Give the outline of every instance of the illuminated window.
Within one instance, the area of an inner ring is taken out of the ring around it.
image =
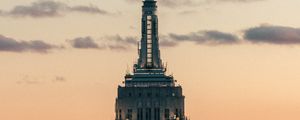
[[[152,28],[151,24],[147,24],[147,29],[152,29]]]
[[[151,20],[152,18],[152,16],[147,16],[147,20]]]
[[[147,25],[152,25],[152,22],[151,21],[147,21]]]

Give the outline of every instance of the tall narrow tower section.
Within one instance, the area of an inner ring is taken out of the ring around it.
[[[142,10],[142,35],[140,43],[139,54],[138,62],[134,65],[133,74],[126,74],[125,77],[124,85],[118,86],[118,95],[116,99],[115,110],[115,120],[185,120],[184,103],[184,97],[182,93],[182,87],[176,84],[176,83],[172,75],[166,75],[166,71],[165,67],[162,63],[160,56],[159,44],[158,29],[157,4],[156,6],[157,1],[153,0],[144,0]]]

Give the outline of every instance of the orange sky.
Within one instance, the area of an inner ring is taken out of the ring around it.
[[[193,120],[300,120],[300,93],[299,50],[300,37],[299,22],[300,18],[296,11],[299,11],[299,0],[268,0],[243,2],[215,0],[208,3],[199,3],[195,0],[194,5],[186,4],[180,4],[169,5],[162,2],[159,3],[159,29],[161,36],[165,36],[171,40],[169,33],[187,36],[194,33],[212,30],[219,31],[237,36],[240,43],[214,45],[198,43],[197,39],[192,39],[181,42],[175,41],[177,45],[161,48],[163,62],[168,62],[168,74],[173,74],[178,83],[182,85],[186,99],[186,113]],[[29,6],[37,0],[13,0],[0,0],[0,7],[1,14],[0,19],[0,115],[0,120],[114,120],[114,104],[118,85],[122,82],[127,66],[131,67],[137,57],[135,45],[128,45],[126,50],[122,49],[114,49],[110,46],[119,47],[120,43],[114,43],[118,34],[125,41],[127,36],[139,37],[141,8],[139,3],[125,1],[97,0],[63,0],[55,1],[71,7],[82,6],[89,8],[96,7],[109,13],[105,14],[98,13],[90,13],[73,9],[58,9],[60,16],[51,16],[35,17],[22,13],[24,16],[11,12],[17,5]],[[2,46],[8,38],[30,44],[30,40],[40,40],[48,44],[56,46],[50,49],[41,49],[49,52],[45,52],[34,46],[15,43],[15,48],[6,48]],[[97,48],[79,49],[69,44],[74,38],[90,36],[93,41],[99,45]],[[263,31],[259,33],[270,33],[266,40],[258,39],[245,40],[244,34],[253,26]],[[280,31],[274,33],[266,30]],[[264,29],[263,25],[270,26]],[[209,36],[200,36],[209,39]],[[102,48],[103,44],[108,48]]]

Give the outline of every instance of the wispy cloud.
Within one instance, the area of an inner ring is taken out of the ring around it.
[[[66,78],[62,76],[56,76],[53,80],[52,82],[56,83],[59,82],[66,82]]]
[[[237,44],[240,42],[239,38],[235,35],[233,34],[216,31],[201,31],[197,32],[193,32],[188,34],[179,34],[171,33],[167,35],[160,35],[159,40],[161,48],[162,47],[174,47],[185,41],[189,41],[193,42],[197,44],[210,45],[216,45],[233,44]],[[96,42],[98,40],[96,40],[91,37],[79,37],[72,40],[68,40],[68,41],[71,45],[73,48],[86,49],[97,49],[101,48],[101,50],[107,49],[114,50],[128,50],[138,46],[139,40],[140,42],[139,37],[133,36],[123,36],[116,34],[118,35],[105,36]]]
[[[132,46],[136,46],[138,42],[137,37],[129,36],[121,37],[123,36],[117,35],[113,35],[109,36],[105,36],[98,40],[95,39],[89,36],[85,37],[79,37],[71,40],[67,40],[73,48],[84,49],[96,49],[103,50],[109,48],[107,49],[114,50],[127,50],[131,48]]]
[[[184,6],[197,6],[204,3],[204,1],[200,1],[196,2],[192,0],[159,0],[158,3],[159,4],[166,7],[171,8],[179,7]],[[127,2],[132,3],[138,3],[143,1],[141,0],[126,0]]]
[[[62,83],[67,81],[65,77],[61,76],[48,76],[44,75],[40,76],[32,75],[21,75],[23,76],[19,76],[21,77],[20,80],[16,81],[16,83],[22,85],[20,84],[27,85],[38,85],[52,83]]]
[[[262,1],[266,1],[264,0],[212,0],[210,1],[223,2],[253,2]]]
[[[118,35],[108,36],[104,37],[105,40],[106,38],[109,42],[113,42],[118,44],[127,45],[137,45],[138,41],[138,38],[136,37],[131,36],[127,36],[123,37],[117,34]]]
[[[235,44],[239,42],[239,40],[238,36],[234,35],[234,34],[222,32],[214,30],[210,30],[212,31],[204,31],[194,32],[187,34],[180,34],[170,33],[168,36],[169,39],[180,42],[183,41],[190,41],[194,42],[198,44],[214,45],[229,44]]]
[[[159,43],[160,47],[174,47],[178,45],[178,41],[175,41],[171,39],[166,35],[160,35],[159,38]]]
[[[63,47],[64,46],[59,46],[50,44],[45,42],[41,40],[23,41],[18,41],[12,38],[6,37],[2,35],[0,35],[0,51],[5,52],[28,52],[26,51],[42,53],[47,53],[52,49],[62,49]]]
[[[110,13],[106,11],[101,9],[94,5],[85,6],[83,5],[74,6],[70,6],[64,3],[60,2],[52,1],[48,0],[46,1],[39,1],[33,2],[29,5],[20,5],[16,6],[12,9],[10,11],[6,11],[0,10],[0,15],[4,16],[21,17],[30,17],[37,18],[52,17],[56,17],[63,16],[67,13],[75,12],[79,13],[98,14],[103,15],[108,14]]]
[[[188,15],[198,13],[198,11],[194,10],[188,10],[186,11],[182,11],[178,13],[181,15]]]
[[[97,44],[95,40],[88,36],[86,37],[81,37],[75,38],[71,40],[68,40],[68,41],[73,48],[86,49],[103,49],[104,47],[105,46],[101,46]]]
[[[278,44],[300,44],[300,28],[287,27],[283,26],[264,25],[261,25],[261,26],[250,28],[245,31],[244,38],[245,39],[253,43],[261,43]]]
[[[194,7],[207,4],[214,3],[227,3],[225,2],[230,3],[228,2],[235,3],[245,3],[261,1],[266,1],[264,0],[158,0],[158,4],[159,4],[166,7],[170,8],[187,7]],[[142,1],[140,0],[126,0],[127,2],[132,3],[137,3]]]
[[[117,35],[110,36],[106,36],[102,39],[105,39],[107,41],[106,44],[107,45],[109,49],[114,50],[127,50],[138,44],[138,37],[131,36],[127,36],[123,37],[117,34]]]
[[[21,80],[20,80],[15,83],[20,84],[32,85],[35,84],[39,84],[42,82],[36,77],[31,76],[27,75],[24,75],[26,76],[22,76]]]

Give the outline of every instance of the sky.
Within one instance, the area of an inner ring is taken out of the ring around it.
[[[162,60],[168,64],[168,74],[172,74],[182,87],[186,100],[186,115],[193,120],[300,120],[300,87],[300,63],[300,31],[299,0],[158,0],[159,31]],[[137,42],[140,38],[141,0],[0,0],[0,120],[114,120],[114,105],[118,85],[122,85],[126,69],[131,69],[137,58]]]

